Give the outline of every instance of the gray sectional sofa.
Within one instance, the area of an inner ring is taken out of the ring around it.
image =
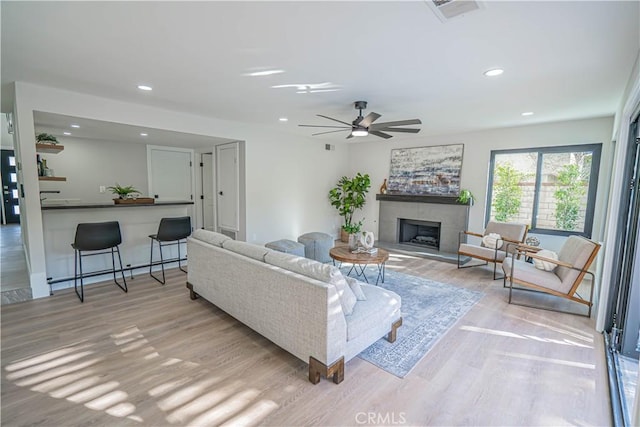
[[[340,384],[344,377],[344,363],[385,335],[390,342],[395,341],[397,328],[402,324],[400,297],[393,292],[343,276],[335,266],[276,251],[260,246],[233,240],[221,234],[197,229],[187,241],[189,262],[187,285],[192,300],[200,296],[300,359],[309,363],[309,380],[316,385],[322,375]]]

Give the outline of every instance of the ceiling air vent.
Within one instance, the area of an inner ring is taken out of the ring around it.
[[[482,2],[471,0],[425,0],[427,4],[434,12],[439,19],[444,22],[471,12],[482,9]]]

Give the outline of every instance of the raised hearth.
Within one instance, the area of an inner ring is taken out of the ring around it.
[[[408,243],[402,243],[400,231],[400,220],[424,221],[430,223],[436,223],[440,224],[438,243],[439,249],[425,246],[417,247],[418,251],[447,254],[456,254],[458,247],[458,238],[459,232],[468,228],[468,205],[458,203],[455,197],[440,196],[384,195],[378,195],[377,198],[380,202],[378,239],[382,244],[393,245],[399,245],[410,248],[417,245]]]

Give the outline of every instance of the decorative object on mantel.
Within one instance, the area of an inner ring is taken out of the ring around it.
[[[54,145],[58,143],[57,138],[54,136],[50,134],[46,133],[40,133],[36,135],[36,141],[39,143],[45,143]]]
[[[353,215],[356,209],[362,208],[366,201],[366,195],[371,185],[369,174],[362,175],[359,171],[356,176],[352,178],[344,176],[337,182],[336,186],[329,191],[329,198],[331,205],[335,207],[344,219],[344,223],[341,228],[341,240],[344,242],[349,242],[349,234],[354,234],[359,232],[362,226],[362,220],[356,223],[353,222]]]
[[[457,201],[463,204],[468,204],[473,207],[474,200],[474,196],[469,189],[461,189],[457,199]]]
[[[436,195],[457,195],[460,190],[460,174],[462,163],[464,145],[460,144],[450,145],[396,149],[391,150],[391,159],[388,189],[389,194]]]
[[[380,188],[379,191],[380,194],[386,194],[387,192],[387,179],[385,178],[383,183]]]

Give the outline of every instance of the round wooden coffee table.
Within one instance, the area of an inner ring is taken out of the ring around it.
[[[378,273],[375,284],[377,285],[380,280],[384,284],[385,264],[389,257],[389,252],[383,249],[378,248],[378,252],[374,254],[360,253],[352,253],[347,246],[338,246],[330,249],[330,255],[333,260],[336,261],[352,264],[351,268],[347,274],[349,276],[354,269],[357,277],[363,277],[366,282],[369,283],[368,279],[365,274],[365,268],[370,264],[375,264],[378,269]]]

